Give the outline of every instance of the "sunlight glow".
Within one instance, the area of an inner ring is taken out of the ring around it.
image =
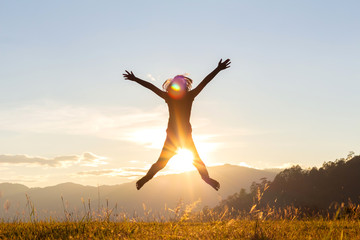
[[[162,127],[150,127],[146,128],[141,128],[132,132],[128,133],[127,140],[128,140],[135,143],[144,145],[149,148],[157,149],[161,149],[163,147],[164,141],[166,137],[166,133]]]
[[[193,163],[193,154],[190,150],[186,149],[178,149],[177,154],[170,160],[168,164],[169,168],[170,169],[178,172],[182,172],[195,170],[195,168],[192,163]]]

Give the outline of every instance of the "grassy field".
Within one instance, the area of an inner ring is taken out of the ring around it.
[[[316,240],[325,239],[360,239],[360,205],[349,203],[336,204],[321,215],[308,212],[292,206],[280,208],[272,208],[268,206],[262,209],[259,206],[262,194],[259,190],[258,195],[254,199],[254,203],[249,211],[242,211],[227,207],[218,212],[214,209],[204,208],[198,212],[194,210],[201,200],[187,205],[181,202],[173,209],[166,208],[166,214],[156,214],[143,205],[144,215],[132,218],[125,214],[120,214],[115,211],[116,207],[110,208],[108,202],[105,207],[97,211],[91,210],[90,201],[87,208],[84,202],[84,212],[78,216],[68,209],[63,200],[64,217],[51,220],[44,221],[38,216],[34,205],[28,197],[27,206],[27,215],[0,219],[0,240],[5,239],[249,239],[253,240],[260,239],[287,239],[292,240],[312,239]]]
[[[0,239],[360,239],[360,221],[356,220],[267,220],[263,221],[251,220],[227,220],[229,221],[206,222],[166,222],[162,223],[156,222],[118,222],[120,223],[102,221],[76,222],[36,222],[0,223]]]

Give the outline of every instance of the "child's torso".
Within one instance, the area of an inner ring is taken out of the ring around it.
[[[187,93],[183,98],[179,99],[174,99],[170,97],[169,97],[165,100],[168,106],[169,112],[168,132],[169,131],[175,131],[175,133],[191,133],[191,127],[190,120],[192,104],[194,99],[190,93]]]

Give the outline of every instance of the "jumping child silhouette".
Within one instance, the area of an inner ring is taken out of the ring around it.
[[[166,80],[163,85],[164,92],[152,84],[138,78],[131,72],[126,71],[123,75],[125,79],[134,81],[151,90],[160,97],[164,99],[168,106],[169,112],[169,119],[167,131],[167,136],[161,153],[157,162],[153,164],[145,176],[136,182],[136,186],[138,190],[147,182],[159,171],[165,167],[168,162],[177,152],[178,148],[185,148],[191,151],[194,156],[193,164],[199,172],[203,180],[210,185],[216,190],[220,189],[220,184],[209,176],[208,172],[196,149],[192,136],[192,130],[190,122],[191,109],[194,99],[211,80],[221,71],[229,67],[230,67],[230,59],[226,59],[223,63],[222,58],[219,62],[217,67],[208,75],[204,79],[197,87],[191,90],[192,80],[189,78],[182,75],[178,75],[171,79]]]

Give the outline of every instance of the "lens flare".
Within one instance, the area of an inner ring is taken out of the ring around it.
[[[175,91],[180,91],[181,89],[180,85],[176,83],[174,83],[171,85],[171,89]]]
[[[174,99],[178,99],[182,98],[185,94],[187,90],[186,85],[186,80],[183,78],[185,77],[177,76],[171,81],[168,91],[169,95]]]

